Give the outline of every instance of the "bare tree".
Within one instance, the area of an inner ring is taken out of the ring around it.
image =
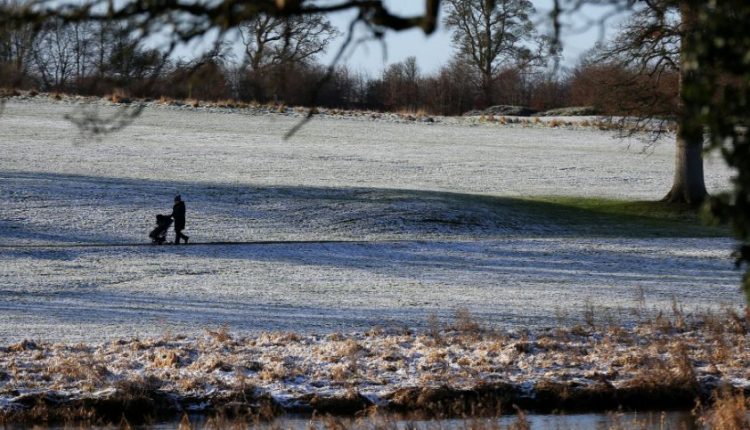
[[[418,66],[416,61],[416,57],[410,56],[402,62],[391,64],[383,73],[382,77],[384,105],[388,110],[392,110],[405,108],[411,111],[416,111],[420,103],[420,76]]]
[[[266,97],[262,91],[264,81],[268,79],[272,72],[275,79],[274,85],[275,97],[285,89],[287,78],[291,68],[302,66],[308,64],[317,55],[324,52],[330,41],[337,33],[329,21],[320,15],[305,15],[285,17],[279,17],[265,14],[255,16],[240,26],[240,32],[245,48],[247,67],[251,75],[254,98],[261,100]]]
[[[35,42],[33,52],[33,63],[45,89],[64,90],[72,76],[75,68],[74,42],[69,24],[59,18],[47,22]]]
[[[534,28],[529,15],[535,11],[529,0],[446,0],[447,15],[444,22],[453,32],[453,43],[458,51],[458,55],[472,66],[478,77],[477,85],[484,96],[484,104],[492,104],[494,100],[494,84],[500,69],[510,64],[530,62],[534,56],[530,47],[534,38]]]
[[[0,81],[6,85],[17,86],[23,85],[28,76],[27,75],[35,33],[32,25],[28,22],[27,24],[16,26],[0,26]],[[6,8],[9,10],[17,10],[23,5],[15,0],[0,0],[0,8]]]
[[[69,29],[72,42],[73,60],[73,77],[75,89],[81,93],[85,84],[86,79],[90,77],[94,63],[94,27],[92,23],[88,22],[77,22],[71,24]]]
[[[677,120],[675,168],[672,187],[664,198],[665,202],[698,205],[702,203],[707,195],[704,179],[703,162],[704,132],[699,120],[700,113],[689,108],[682,97],[685,84],[694,79],[696,74],[686,63],[685,51],[690,51],[688,33],[696,31],[697,10],[688,1],[660,0],[651,0],[639,6],[614,41],[605,48],[600,56],[602,60],[614,62],[622,67],[634,70],[635,74],[615,83],[631,93],[642,93],[642,97],[627,110],[629,115],[646,119],[645,124],[650,124],[655,115],[669,115]],[[675,73],[679,74],[679,83],[673,112],[663,112],[659,91],[638,91],[644,81],[641,77],[647,77],[656,88],[663,79],[670,79]]]

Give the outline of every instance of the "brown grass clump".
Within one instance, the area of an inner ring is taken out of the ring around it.
[[[261,380],[265,381],[286,380],[297,375],[289,369],[283,362],[278,362],[266,366],[259,372],[259,376]]]
[[[218,100],[213,104],[217,107],[224,108],[234,108],[238,107],[238,103],[236,100],[230,99],[226,99],[222,100]]]
[[[714,338],[725,334],[736,335],[744,335],[748,334],[748,321],[740,315],[735,309],[726,307],[719,312],[711,311],[706,311],[700,314],[698,320],[698,326],[705,331],[714,336]]]
[[[561,120],[557,119],[552,119],[548,124],[549,127],[555,128],[559,127],[563,125],[563,123]]]
[[[430,337],[435,345],[444,345],[444,340],[442,334],[442,330],[440,322],[438,318],[435,314],[430,314],[427,319],[427,332]]]
[[[159,349],[156,353],[153,360],[154,367],[171,368],[176,368],[180,366],[180,357],[175,351],[171,350]]]
[[[170,97],[162,95],[158,100],[158,103],[164,105],[170,106],[182,104]]]
[[[357,353],[362,350],[362,346],[356,341],[352,339],[348,339],[343,342],[336,348],[336,352],[335,354],[339,357],[349,357]]]
[[[750,428],[750,402],[742,391],[733,391],[729,389],[724,389],[714,393],[714,402],[712,408],[705,410],[699,405],[694,412],[699,416],[700,422],[710,429],[717,430],[745,430]]]
[[[714,335],[713,343],[708,353],[712,363],[723,363],[731,358],[731,347],[722,333]]]
[[[586,299],[584,303],[583,310],[583,318],[587,326],[592,329],[596,329],[596,309],[590,299]]]
[[[192,430],[193,428],[192,424],[191,424],[188,416],[187,413],[183,413],[183,415],[177,428],[179,430]]]
[[[225,343],[232,340],[232,337],[229,331],[229,327],[225,324],[220,327],[214,331],[206,329],[206,333],[214,339],[220,343]]]
[[[46,369],[47,373],[53,376],[57,375],[63,377],[67,382],[86,381],[94,382],[99,380],[108,373],[106,368],[100,365],[91,365],[85,360],[71,358],[67,358],[53,361]]]
[[[430,116],[432,114],[423,108],[420,108],[416,110],[415,114],[417,118],[425,118]]]
[[[440,364],[441,365],[445,364],[445,360],[447,355],[446,351],[442,349],[431,349],[425,355],[425,360],[427,364],[434,365]]]
[[[522,409],[515,405],[512,405],[516,411],[516,420],[508,426],[508,430],[530,430],[531,428],[530,424],[527,418],[526,414]]]
[[[184,378],[179,380],[177,384],[179,388],[185,392],[197,391],[204,388],[206,383],[206,379],[202,377],[198,377],[196,378]]]
[[[21,95],[21,94],[17,89],[13,88],[0,88],[0,98],[17,97]]]
[[[196,99],[188,99],[184,101],[189,106],[190,106],[194,108],[198,108],[200,105],[200,101]]]
[[[665,359],[655,355],[644,355],[636,362],[631,363],[636,368],[634,377],[622,385],[622,390],[627,401],[645,406],[658,404],[664,407],[682,407],[693,401],[698,395],[699,387],[693,364],[685,344],[677,342],[668,346],[669,356]]]
[[[657,331],[665,334],[669,334],[673,331],[673,327],[672,323],[669,318],[665,317],[661,311],[660,311],[654,319],[653,322],[653,328]]]
[[[132,102],[131,98],[127,94],[124,90],[120,89],[116,89],[111,95],[109,95],[107,99],[111,102],[117,104],[128,104]]]
[[[335,353],[336,356],[347,359],[348,363],[347,372],[352,376],[357,374],[357,365],[359,356],[367,352],[359,343],[352,339],[348,339],[340,345]]]
[[[291,332],[265,332],[258,336],[255,342],[258,346],[283,346],[291,343],[295,343],[300,342],[303,338],[299,334]]]
[[[343,341],[344,339],[344,337],[342,333],[338,332],[334,332],[327,336],[327,340],[332,341]]]
[[[226,363],[219,355],[215,355],[203,354],[194,362],[188,367],[191,369],[196,369],[208,373],[215,371],[217,369],[227,372],[232,370],[233,368],[230,364]]]
[[[330,372],[331,379],[336,382],[345,382],[350,379],[353,375],[350,369],[350,366],[343,364],[337,364],[332,366]]]
[[[455,311],[454,318],[454,323],[452,328],[460,333],[476,337],[483,330],[479,323],[467,308],[460,308]]]
[[[37,349],[37,345],[33,342],[25,339],[24,340],[15,344],[11,344],[8,348],[8,351],[13,352],[20,352],[29,350],[33,350]]]

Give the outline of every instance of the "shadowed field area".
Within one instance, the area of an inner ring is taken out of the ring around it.
[[[298,120],[284,117],[148,110],[135,124],[98,142],[74,143],[75,131],[61,117],[74,107],[30,102],[6,106],[0,165],[0,338],[8,342],[28,338],[76,341],[171,332],[193,334],[224,323],[243,334],[275,329],[314,332],[365,330],[374,325],[424,327],[430,315],[445,316],[465,307],[490,325],[507,328],[553,326],[563,321],[580,321],[591,306],[604,316],[629,321],[642,296],[654,308],[669,308],[675,296],[687,310],[739,303],[738,278],[729,255],[734,244],[725,228],[701,226],[695,213],[653,203],[667,187],[672,160],[670,146],[658,146],[650,155],[627,150],[627,144],[599,131],[475,127],[458,124],[414,125],[328,119],[313,121],[289,142],[279,137]],[[182,193],[188,208],[187,232],[194,243],[233,242],[208,246],[144,247],[156,213],[169,213],[175,193]],[[715,187],[727,180],[727,170],[707,169],[707,182]],[[300,241],[262,245],[255,242]]]

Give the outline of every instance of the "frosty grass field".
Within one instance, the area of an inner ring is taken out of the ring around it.
[[[194,336],[226,323],[232,332],[253,333],[269,330],[310,332],[363,331],[374,325],[423,327],[431,314],[445,319],[464,307],[484,323],[507,328],[553,326],[564,320],[581,320],[584,308],[593,305],[599,314],[627,320],[642,288],[648,307],[669,308],[674,297],[688,310],[740,305],[739,278],[730,256],[733,240],[723,237],[698,237],[679,227],[652,228],[587,211],[570,211],[544,196],[604,197],[633,200],[657,200],[670,188],[674,151],[669,141],[643,153],[638,141],[614,139],[611,132],[577,127],[565,128],[474,125],[467,119],[440,119],[434,124],[326,116],[315,119],[288,141],[282,135],[299,121],[299,115],[260,115],[150,106],[130,127],[96,141],[83,139],[64,116],[78,109],[70,103],[34,100],[8,102],[0,121],[0,345],[25,339],[77,342],[180,333]],[[155,213],[170,213],[173,194],[181,193],[188,206],[187,233],[196,246],[146,246]],[[718,160],[706,160],[706,180],[710,193],[727,186],[730,173]],[[278,241],[312,241],[308,243],[199,245],[208,242]],[[314,242],[351,239],[352,243]],[[114,108],[98,106],[104,114]]]

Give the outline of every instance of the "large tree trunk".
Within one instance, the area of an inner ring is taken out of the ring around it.
[[[704,180],[703,163],[702,155],[703,149],[703,142],[702,129],[697,136],[686,136],[679,131],[684,127],[680,126],[676,140],[675,171],[672,187],[668,194],[664,197],[663,201],[673,203],[683,203],[696,206],[701,204],[707,196]]]
[[[702,203],[707,196],[704,180],[703,163],[702,157],[704,137],[700,114],[701,105],[697,101],[692,89],[698,77],[699,70],[689,60],[690,53],[691,33],[695,28],[697,8],[690,0],[684,0],[681,5],[682,34],[681,43],[678,115],[677,119],[678,123],[676,140],[675,171],[672,188],[662,201],[673,203],[683,203],[696,206]]]

